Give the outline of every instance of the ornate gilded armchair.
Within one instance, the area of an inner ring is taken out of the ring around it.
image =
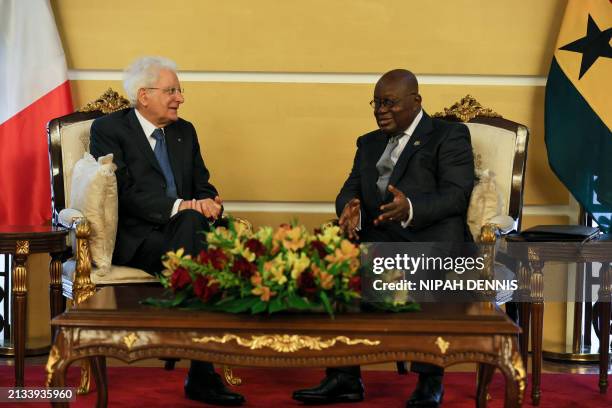
[[[494,263],[496,240],[511,231],[520,232],[523,202],[524,179],[526,164],[529,132],[526,126],[506,119],[490,109],[482,107],[472,96],[467,95],[460,101],[433,116],[448,120],[462,122],[469,128],[475,161],[476,174],[479,179],[474,189],[468,212],[468,221],[476,242],[480,243],[484,251],[488,253],[488,262],[480,278],[491,279],[502,271],[509,271],[504,265]],[[493,370],[490,366],[480,365],[478,372],[478,406],[486,406],[487,388],[492,378]],[[508,296],[500,296],[499,292],[496,297],[498,305],[508,300]],[[529,283],[519,277],[519,288]],[[490,299],[493,293],[482,293]],[[527,344],[521,339],[521,345]]]
[[[447,120],[462,122],[469,128],[474,155],[476,174],[480,180],[477,182],[470,206],[468,217],[473,213],[476,207],[484,205],[483,200],[489,200],[491,195],[479,195],[478,186],[485,178],[488,182],[492,177],[498,197],[498,202],[487,207],[496,209],[497,214],[492,217],[484,215],[484,219],[475,219],[469,220],[472,231],[480,224],[480,231],[473,236],[477,242],[489,242],[499,235],[506,233],[510,230],[520,231],[522,214],[524,181],[529,131],[524,125],[506,119],[489,108],[485,108],[471,96],[467,95],[449,108],[445,108],[443,113],[437,113],[432,116]]]
[[[107,271],[101,274],[98,265],[92,264],[90,249],[92,234],[90,223],[79,211],[73,210],[66,216],[59,214],[65,209],[71,208],[71,187],[73,171],[76,163],[89,149],[90,126],[95,119],[106,114],[128,107],[130,102],[109,88],[100,98],[74,113],[49,121],[48,130],[51,163],[53,222],[71,228],[75,233],[75,256],[63,263],[61,280],[64,296],[77,304],[94,293],[95,286],[114,284],[156,283],[156,278],[142,270],[114,265]]]

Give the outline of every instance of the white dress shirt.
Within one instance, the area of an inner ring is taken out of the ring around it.
[[[150,145],[152,150],[154,151],[157,141],[152,135],[154,131],[158,128],[144,117],[137,109],[134,109],[137,118]],[[183,200],[179,198],[177,198],[172,207],[170,217],[174,216],[178,211],[179,206]],[[162,132],[166,133],[163,128],[161,128]]]
[[[415,118],[410,125],[404,132],[402,136],[398,139],[398,144],[395,148],[391,153],[390,158],[395,166],[404,149],[422,118],[423,116],[423,110],[421,109]],[[405,228],[410,225],[413,217],[413,210],[412,205],[410,199],[406,196],[409,206],[409,211],[408,220],[401,222],[401,226]],[[360,217],[357,230],[361,230],[361,211],[360,213]]]

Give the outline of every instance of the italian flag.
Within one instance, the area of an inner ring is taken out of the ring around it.
[[[17,225],[38,225],[46,223],[51,219],[51,201],[49,155],[46,126],[50,119],[72,112],[72,102],[65,58],[49,0],[0,0],[0,224]]]
[[[552,169],[580,204],[591,214],[602,230],[609,232],[612,224],[612,48],[610,44],[612,33],[612,2],[604,0],[569,0],[557,41],[546,86],[545,109],[545,137],[549,162]]]

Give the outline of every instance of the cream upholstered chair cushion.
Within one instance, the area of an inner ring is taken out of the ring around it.
[[[474,155],[476,171],[478,181],[473,190],[468,211],[468,224],[475,239],[479,236],[482,226],[492,222],[498,224],[503,231],[513,228],[514,220],[509,214],[509,205],[512,188],[513,170],[515,154],[516,132],[482,123],[469,122],[464,124],[469,128]]]
[[[72,191],[73,175],[77,163],[89,150],[90,129],[94,119],[64,124],[60,129],[61,145],[62,173],[66,208],[60,212],[59,221],[65,225],[71,225],[73,218],[87,216],[77,209],[71,208],[72,200],[71,195]],[[157,282],[157,278],[140,269],[112,265],[108,267],[102,262],[102,269],[97,265],[95,257],[91,275],[92,282],[97,285],[131,283]],[[74,282],[75,260],[69,260],[63,264],[63,278],[71,282]],[[92,248],[98,245],[97,239],[94,235],[89,241]]]

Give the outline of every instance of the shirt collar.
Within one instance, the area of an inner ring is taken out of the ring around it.
[[[403,137],[406,135],[410,138],[421,120],[423,116],[423,111],[421,108],[419,112],[416,116],[410,125],[404,132],[405,133],[401,136]]]
[[[145,118],[138,110],[139,109],[134,109],[137,118],[147,138],[151,136],[153,132],[157,129],[157,127]],[[162,130],[163,132],[163,127]]]

